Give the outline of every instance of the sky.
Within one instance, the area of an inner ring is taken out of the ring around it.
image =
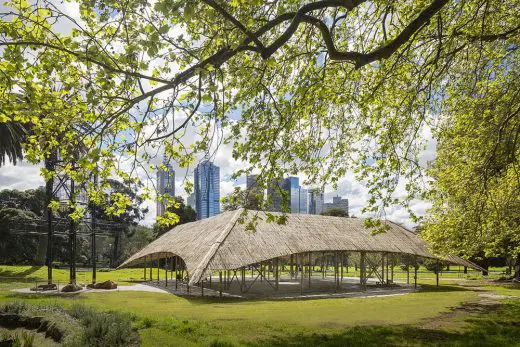
[[[39,167],[22,161],[15,166],[8,163],[0,169],[0,189],[14,189],[23,190],[37,187],[45,184],[39,173]],[[349,200],[350,214],[362,218],[361,210],[368,200],[369,194],[363,183],[356,180],[354,174],[349,172],[338,183],[338,189],[334,190],[330,187],[325,188],[325,202],[331,201],[333,196],[338,195]],[[218,149],[212,159],[216,165],[220,167],[221,180],[220,189],[221,197],[230,194],[236,186],[245,187],[245,176],[236,180],[230,179],[233,172],[243,167],[244,164],[233,159],[231,154],[232,144],[222,144]],[[414,226],[406,210],[401,207],[394,207],[386,210],[386,218],[410,227]],[[182,185],[185,176],[192,180],[193,168],[186,172],[176,168],[176,195],[187,197]],[[435,141],[431,139],[431,134],[426,130],[425,136],[428,140],[427,149],[421,153],[420,161],[424,163],[435,158]],[[57,6],[73,18],[79,21],[79,8],[76,2],[56,2]],[[144,205],[150,210],[141,224],[151,225],[155,222],[156,206],[155,201],[147,201]],[[411,207],[418,215],[424,215],[429,207],[429,203],[422,201],[413,201]],[[68,22],[60,21],[54,25],[56,30],[64,34],[68,33],[73,26]],[[405,193],[403,187],[398,187],[396,197],[404,197]],[[140,173],[140,178],[145,184],[151,184],[150,179]],[[162,155],[158,155],[153,164],[157,164],[161,161]],[[186,140],[190,141],[189,134]]]

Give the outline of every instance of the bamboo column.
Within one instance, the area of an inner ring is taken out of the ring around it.
[[[151,255],[149,258],[150,269],[149,267],[149,277],[150,283],[153,279],[152,272],[153,264],[151,260]]]
[[[303,287],[304,269],[303,254],[301,254],[299,258],[300,258],[301,273],[300,274],[300,295],[303,295]]]
[[[414,261],[415,259],[414,264],[414,288],[417,288],[417,275],[418,271],[417,260],[417,256],[414,256]]]
[[[409,270],[410,263],[409,256],[407,256],[407,267],[406,265],[407,269],[407,284],[410,284],[410,268]]]
[[[275,274],[275,290],[278,291],[279,287],[279,258],[276,258],[275,261],[275,270],[274,268]]]
[[[360,254],[360,281],[362,286],[365,291],[366,289],[366,285],[367,281],[366,274],[366,266],[365,262],[366,252],[362,251]]]
[[[310,290],[311,286],[311,280],[313,267],[311,263],[312,263],[312,252],[309,252],[308,257],[309,266],[308,283],[308,287]]]
[[[222,271],[219,271],[219,297],[222,298]]]
[[[292,280],[294,277],[294,256],[295,255],[291,254],[290,259],[290,279]]]
[[[385,281],[385,253],[382,253],[381,261],[382,263],[381,268],[382,266],[381,273],[381,284],[384,285]]]
[[[165,262],[165,287],[169,286],[168,285],[168,257],[166,257]]]

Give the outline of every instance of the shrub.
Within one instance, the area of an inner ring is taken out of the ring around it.
[[[132,328],[132,321],[130,316],[117,312],[99,312],[81,305],[74,305],[69,312],[71,316],[79,320],[84,329],[80,337],[80,345],[87,346],[126,346],[137,345],[139,340],[137,334]]]
[[[21,301],[16,301],[12,302],[9,302],[5,303],[0,306],[0,312],[4,312],[15,313],[19,314],[27,310],[27,306],[25,302]]]

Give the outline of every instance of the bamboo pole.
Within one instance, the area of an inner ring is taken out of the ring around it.
[[[219,271],[219,297],[222,298],[222,271]]]
[[[311,286],[311,282],[312,272],[313,268],[311,262],[312,264],[312,252],[309,252],[308,257],[309,266],[308,283],[308,287],[310,290]]]

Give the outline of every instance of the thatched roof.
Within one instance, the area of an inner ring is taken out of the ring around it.
[[[310,251],[357,251],[398,253],[436,259],[437,257],[428,251],[426,242],[419,238],[417,234],[397,224],[388,222],[389,230],[385,233],[374,235],[364,225],[363,219],[301,214],[288,214],[286,224],[280,225],[274,222],[266,222],[265,212],[248,211],[246,220],[256,214],[260,217],[255,231],[246,231],[246,223],[240,223],[239,218],[244,210],[226,212],[210,218],[177,226],[148,245],[124,262],[120,267],[127,267],[147,261],[174,255],[178,256],[184,260],[190,277],[190,284],[195,284],[217,271],[229,270],[283,256]],[[442,258],[443,261],[482,270],[480,267],[459,257],[450,256]]]

